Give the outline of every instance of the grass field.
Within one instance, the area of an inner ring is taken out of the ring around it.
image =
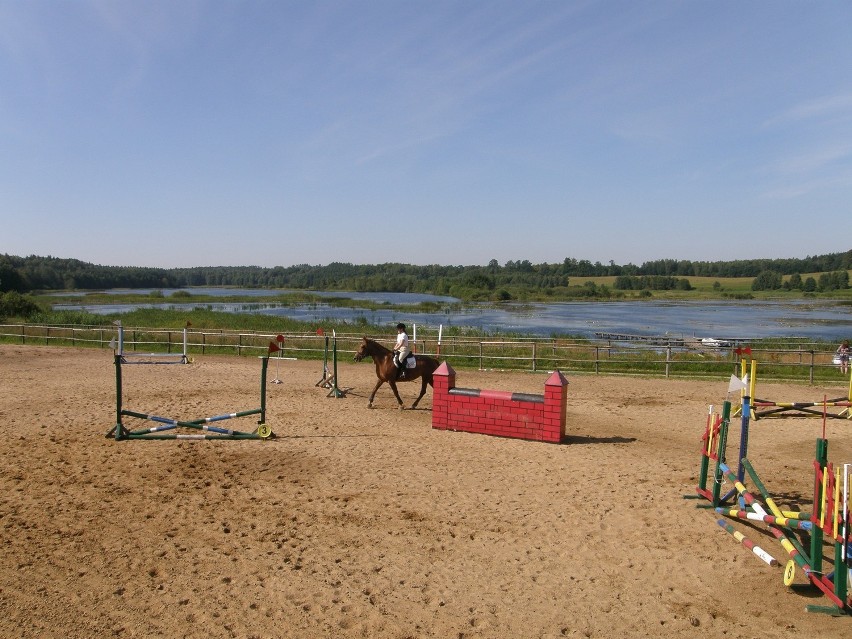
[[[804,298],[852,300],[852,288],[822,293],[818,292],[808,293],[798,290],[753,291],[751,287],[754,279],[750,277],[737,278],[697,277],[687,277],[693,290],[689,291],[676,290],[668,291],[651,291],[652,298],[677,299],[716,299],[737,296],[751,295],[755,299],[793,299]],[[599,287],[606,286],[612,290],[616,279],[615,275],[614,276],[592,277],[572,278],[572,285],[590,282]],[[803,281],[812,276],[817,282],[821,273],[802,274]],[[640,297],[639,292],[633,291],[621,291],[628,297]],[[790,276],[784,276],[782,281],[787,281]]]

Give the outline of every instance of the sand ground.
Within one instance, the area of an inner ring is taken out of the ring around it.
[[[707,405],[723,401],[729,380],[695,381],[576,376],[569,369],[568,442],[555,445],[431,430],[431,389],[416,411],[398,411],[388,388],[379,392],[376,410],[367,410],[367,396],[375,381],[372,364],[341,362],[339,374],[349,396],[336,400],[314,385],[322,375],[320,362],[285,361],[270,365],[270,378],[281,377],[282,385],[268,384],[267,421],[278,437],[267,441],[116,441],[103,437],[115,423],[115,373],[110,351],[5,345],[0,354],[0,636],[34,638],[142,637],[239,638],[312,637],[664,637],[840,637],[852,634],[852,619],[805,613],[805,604],[824,601],[809,591],[782,585],[784,550],[760,529],[739,528],[783,562],[777,569],[763,564],[717,525],[714,516],[683,496],[694,492]],[[259,359],[203,356],[188,366],[124,366],[124,408],[184,420],[259,407]],[[749,456],[780,503],[811,506],[814,444],[822,421],[786,419],[753,422]],[[545,374],[467,371],[458,369],[458,386],[542,393]],[[759,395],[784,402],[845,395],[847,385],[839,376],[836,388],[762,384]],[[852,462],[852,421],[828,422],[831,460]],[[252,431],[253,417],[222,424]],[[412,384],[400,387],[408,404],[417,395]],[[133,428],[152,423],[130,419]]]

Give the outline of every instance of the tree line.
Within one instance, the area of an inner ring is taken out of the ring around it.
[[[164,269],[148,267],[103,266],[77,260],[53,257],[0,255],[0,292],[15,291],[21,293],[49,290],[93,290],[115,288],[180,288],[190,286],[231,286],[247,288],[276,288],[427,293],[468,298],[511,299],[518,290],[568,293],[569,289],[581,296],[589,293],[590,288],[583,283],[572,286],[571,279],[600,276],[616,276],[615,289],[638,290],[675,288],[689,290],[688,277],[752,277],[760,280],[758,286],[769,288],[781,287],[780,278],[805,273],[840,273],[852,268],[851,251],[796,259],[764,259],[709,262],[665,259],[646,262],[639,266],[608,264],[565,258],[562,262],[533,264],[528,260],[508,261],[502,265],[493,259],[486,266],[434,265],[419,266],[396,263],[359,265],[339,262],[323,265],[302,265],[269,267],[247,266],[232,267],[220,266]],[[819,281],[814,281],[815,290],[825,290]],[[824,284],[831,287],[833,279]]]
[[[758,274],[753,281],[751,287],[753,291],[772,290],[798,290],[806,292],[825,292],[845,289],[849,288],[849,272],[845,270],[822,273],[816,278],[809,276],[803,279],[800,273],[793,273],[787,280],[783,280],[782,274],[776,271],[766,270]]]

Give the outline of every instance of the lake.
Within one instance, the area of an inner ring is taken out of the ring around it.
[[[316,296],[371,301],[379,303],[408,304],[417,304],[424,301],[428,301],[448,303],[456,303],[461,301],[454,297],[412,293],[377,292],[313,291],[308,291],[288,289],[252,289],[228,287],[189,287],[185,288],[165,288],[161,289],[145,288],[135,289],[119,288],[106,290],[98,292],[110,295],[149,295],[155,291],[159,291],[167,298],[177,291],[198,295],[205,295],[215,297],[240,296],[245,297],[271,297],[284,294],[309,293]],[[59,292],[50,294],[56,296],[84,296],[89,292]]]
[[[200,307],[225,312],[262,314],[285,317],[321,324],[327,321],[365,322],[391,327],[400,321],[417,326],[419,332],[437,333],[439,325],[477,328],[489,332],[513,333],[547,336],[555,334],[594,337],[596,333],[619,333],[651,336],[690,337],[727,339],[777,337],[799,337],[832,342],[852,338],[852,307],[832,302],[807,300],[783,301],[638,301],[539,303],[472,304],[461,307],[451,306],[459,300],[449,297],[402,293],[323,292],[316,295],[368,300],[372,302],[415,305],[425,300],[448,304],[443,311],[427,313],[417,311],[335,307],[320,303],[286,307],[261,301],[250,303],[155,302],[140,304],[85,305],[53,305],[56,310],[84,310],[97,314],[123,313],[138,308],[159,308],[188,311]],[[263,289],[194,288],[181,290],[214,296],[239,295],[262,297],[276,295],[287,291]],[[129,291],[125,289],[107,292],[147,294],[151,289]],[[162,289],[166,297],[175,291]]]

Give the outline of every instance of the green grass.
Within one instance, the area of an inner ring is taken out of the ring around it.
[[[694,290],[650,291],[652,299],[693,300],[728,299],[787,299],[791,300],[802,299],[836,299],[852,301],[852,288],[821,293],[817,292],[807,293],[798,290],[752,291],[753,277],[728,278],[716,277],[699,277],[691,276],[687,278]],[[648,300],[648,296],[640,291],[616,291],[613,287],[616,276],[602,276],[600,277],[571,277],[571,285],[575,286],[590,282],[599,287],[608,287],[612,293],[622,299]],[[802,280],[812,277],[818,281],[820,273],[802,274]],[[789,276],[784,276],[783,281],[789,280]]]

